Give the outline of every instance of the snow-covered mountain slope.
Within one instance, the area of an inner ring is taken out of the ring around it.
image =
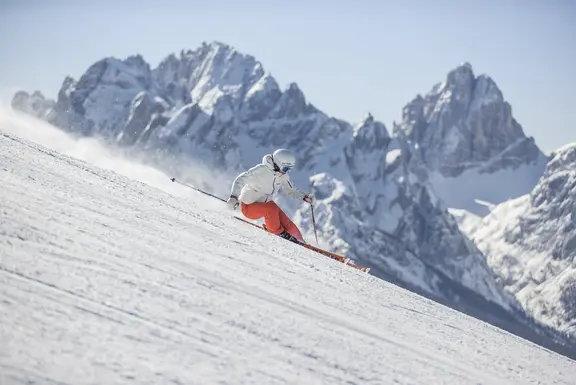
[[[2,182],[0,229],[0,383],[136,383],[269,384],[302,383],[308,384],[395,383],[519,384],[540,383],[571,384],[576,375],[575,362],[480,321],[433,302],[370,275],[364,274],[232,219],[219,202],[170,182],[156,188],[35,144],[1,130],[0,135],[0,178]],[[129,165],[121,160],[108,166],[113,167]]]
[[[377,275],[394,279],[459,309],[471,311],[483,317],[492,317],[494,312],[486,310],[495,304],[501,312],[521,313],[519,303],[497,284],[481,253],[459,231],[456,224],[431,191],[428,184],[415,176],[414,171],[406,166],[406,156],[399,156],[400,142],[391,139],[386,127],[368,115],[354,126],[320,111],[310,104],[295,83],[282,90],[274,79],[252,56],[240,53],[228,45],[216,42],[168,57],[153,69],[139,55],[123,60],[108,58],[95,63],[78,81],[67,78],[53,107],[43,113],[47,120],[68,131],[100,137],[144,155],[140,158],[175,176],[226,197],[235,174],[261,161],[263,155],[279,147],[291,148],[297,153],[298,167],[291,176],[299,187],[318,195],[318,224],[322,230],[319,236],[322,246],[353,255],[358,262],[374,267]],[[306,206],[280,199],[283,209],[295,216],[307,239],[313,239],[310,215]],[[186,172],[191,161],[198,162],[228,180],[228,185],[214,182]],[[27,111],[25,97],[13,102],[15,109]],[[469,290],[484,300],[472,305],[468,299]]]
[[[565,146],[554,152],[541,179],[531,193],[499,205],[474,228],[470,230],[471,236],[487,257],[488,263],[498,275],[502,283],[523,305],[538,320],[555,328],[576,336],[576,143]]]
[[[420,170],[420,174],[432,184],[436,193],[449,208],[464,210],[483,216],[490,211],[477,200],[495,204],[526,194],[534,187],[544,169],[547,158],[538,148],[533,139],[526,137],[521,126],[513,117],[511,106],[505,101],[502,93],[492,78],[486,75],[475,76],[470,63],[465,63],[450,71],[443,82],[437,84],[423,97],[419,95],[404,107],[402,122],[394,127],[395,134],[405,139],[411,152],[411,167]]]

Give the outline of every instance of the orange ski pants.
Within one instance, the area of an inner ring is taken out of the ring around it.
[[[264,217],[267,230],[275,234],[279,234],[285,230],[301,242],[304,242],[303,238],[299,229],[278,206],[275,202],[271,201],[263,203],[241,204],[240,205],[242,213],[248,218],[255,220]]]

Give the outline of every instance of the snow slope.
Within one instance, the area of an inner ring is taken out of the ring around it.
[[[20,138],[3,124],[0,129],[0,319],[0,383],[49,383],[68,384],[109,383],[264,384],[405,384],[428,383],[488,384],[573,383],[576,373],[575,362],[480,321],[423,298],[384,281],[349,268],[232,219],[220,202],[161,179],[160,174],[121,159],[109,158],[105,169]],[[70,141],[79,157],[96,156],[96,146]],[[136,173],[132,179],[113,171],[117,166],[125,174]],[[150,184],[137,182],[149,172]],[[66,136],[53,145],[65,147]]]

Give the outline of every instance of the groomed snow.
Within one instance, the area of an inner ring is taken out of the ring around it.
[[[9,126],[14,120],[0,118],[0,384],[30,383],[55,384],[416,384],[572,384],[576,374],[575,362],[472,318],[234,220],[220,202],[159,177],[160,173],[120,159],[98,159],[94,146],[79,152],[87,143],[65,139],[56,131],[39,135],[37,140],[48,147],[60,147],[58,152],[18,137],[28,135],[27,128]],[[91,157],[91,164],[61,154],[67,152]],[[134,180],[148,177],[148,184]]]

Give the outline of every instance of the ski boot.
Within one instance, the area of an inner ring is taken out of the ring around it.
[[[282,233],[278,234],[281,237],[292,242],[296,243],[300,243],[296,238],[286,231],[284,230]]]

